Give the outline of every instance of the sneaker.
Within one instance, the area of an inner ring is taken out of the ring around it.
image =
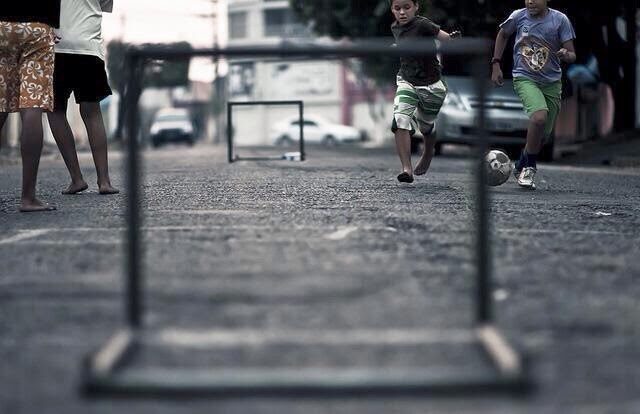
[[[516,163],[512,163],[512,170],[514,178],[517,180],[522,170],[516,168]]]
[[[534,179],[536,173],[536,169],[532,167],[525,167],[521,172],[518,177],[517,181],[519,186],[532,189],[536,188],[535,184]]]

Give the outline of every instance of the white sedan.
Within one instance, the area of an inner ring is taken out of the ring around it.
[[[304,143],[320,144],[331,146],[338,144],[356,142],[361,141],[361,134],[359,130],[351,126],[344,125],[333,123],[323,118],[316,116],[305,116],[303,121],[304,135]],[[274,124],[270,131],[269,136],[270,141],[275,145],[282,146],[289,146],[299,142],[300,128],[299,117],[292,117]]]

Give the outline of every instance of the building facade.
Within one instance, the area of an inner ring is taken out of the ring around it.
[[[354,92],[358,84],[348,62],[324,59],[310,60],[274,57],[255,59],[247,58],[230,60],[228,79],[228,99],[234,101],[303,100],[305,107],[305,113],[322,117],[330,121],[354,126],[370,136],[375,136],[376,123],[371,120],[370,104],[359,99],[363,94]],[[230,46],[253,45],[274,45],[284,41],[307,41],[316,40],[310,27],[298,21],[287,0],[228,0],[228,41]],[[269,130],[278,122],[297,113],[296,107],[273,107],[257,105],[234,107],[234,133],[238,144],[256,145],[269,144]]]

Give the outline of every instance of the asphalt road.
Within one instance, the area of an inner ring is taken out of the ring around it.
[[[395,182],[399,164],[392,149],[310,149],[308,162],[285,161],[226,163],[224,147],[169,147],[145,153],[144,210],[145,324],[156,340],[132,363],[132,367],[308,367],[452,367],[473,371],[485,368],[468,348],[420,342],[434,333],[466,332],[473,322],[474,263],[472,165],[463,153],[436,158],[429,174],[408,186]],[[82,400],[77,391],[82,356],[102,345],[123,322],[125,195],[99,196],[94,184],[84,195],[61,196],[68,179],[61,159],[44,159],[40,170],[39,191],[42,198],[59,206],[53,213],[18,214],[19,165],[2,166],[0,199],[0,413],[328,413],[640,413],[640,261],[640,170],[542,164],[538,191],[521,191],[512,181],[491,190],[496,323],[513,343],[532,357],[536,390],[525,397],[498,396],[430,398],[426,396],[311,398],[227,398],[203,400]],[[122,154],[110,155],[114,185],[124,187]],[[80,157],[88,182],[96,181],[89,154]]]

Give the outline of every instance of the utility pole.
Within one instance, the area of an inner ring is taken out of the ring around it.
[[[637,93],[638,89],[637,68],[637,30],[638,0],[626,0],[625,5],[626,37],[627,48],[626,49],[626,55],[624,63],[625,77],[627,81],[626,86],[629,92],[627,105],[624,109],[629,115],[624,119],[625,129],[632,129],[636,127],[637,117]]]
[[[214,144],[222,142],[224,133],[227,127],[226,122],[226,118],[224,108],[227,106],[223,104],[228,100],[227,85],[227,76],[222,74],[220,70],[220,56],[214,56],[214,70],[215,74],[213,83],[210,112],[215,122],[215,135],[213,139]],[[211,0],[215,11],[212,13],[214,34],[213,41],[213,47],[219,47],[220,38],[218,34],[220,19],[228,19],[220,14],[221,7],[219,1],[225,2],[230,0]],[[228,9],[224,6],[223,10]]]

